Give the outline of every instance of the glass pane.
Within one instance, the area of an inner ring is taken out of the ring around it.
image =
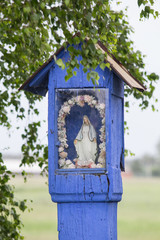
[[[58,163],[60,169],[83,168],[104,168],[106,164],[106,145],[105,122],[105,107],[107,90],[105,89],[96,90],[92,89],[81,90],[79,89],[70,90],[56,90],[56,104],[58,113],[57,114],[57,119],[58,139],[59,143],[57,146],[58,154],[59,158]]]

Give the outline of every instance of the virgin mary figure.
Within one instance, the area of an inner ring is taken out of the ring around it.
[[[95,163],[97,152],[97,147],[96,132],[88,117],[85,114],[83,117],[83,123],[79,132],[74,142],[76,150],[78,156],[77,157],[78,161],[77,163],[79,166],[86,167],[91,163]]]

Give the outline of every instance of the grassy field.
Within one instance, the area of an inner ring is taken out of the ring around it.
[[[124,187],[123,201],[119,202],[118,217],[118,235],[120,240],[152,240],[160,240],[160,179],[133,178],[129,179],[123,179]]]
[[[123,200],[119,203],[118,212],[118,240],[160,240],[160,179],[136,178],[124,178],[123,181],[124,189]],[[24,198],[33,200],[33,203],[29,203],[30,208],[33,208],[33,211],[29,212],[26,211],[22,216],[22,220],[24,224],[23,233],[25,240],[58,240],[57,225],[57,215],[56,204],[52,203],[49,195],[47,186],[45,183],[46,179],[39,176],[29,177],[28,181],[25,185],[21,177],[17,176],[13,182],[16,187],[16,199],[22,199]]]

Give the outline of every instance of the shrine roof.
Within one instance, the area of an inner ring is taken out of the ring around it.
[[[55,53],[41,66],[29,77],[19,89],[20,90],[25,90],[43,96],[45,96],[48,90],[48,74],[50,69],[54,64],[55,66],[55,56],[57,56],[65,49],[63,45],[59,50]],[[103,53],[107,52],[107,57],[106,62],[108,62],[113,72],[129,86],[129,87],[134,88],[142,92],[146,90],[145,86],[139,81],[122,65],[113,55],[109,53],[106,47],[99,41],[96,45],[96,47],[100,49]],[[38,82],[38,87],[36,84],[36,89],[35,91],[34,86],[32,86],[32,81],[36,79]]]

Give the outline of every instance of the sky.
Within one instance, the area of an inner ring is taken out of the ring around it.
[[[149,109],[142,111],[140,109],[137,102],[130,96],[130,102],[131,106],[128,114],[125,113],[125,119],[128,123],[129,129],[129,135],[125,135],[125,147],[130,150],[136,155],[131,158],[136,158],[141,157],[146,154],[154,155],[156,151],[156,146],[160,138],[160,112],[153,112]],[[142,53],[146,55],[145,61],[146,65],[146,69],[149,73],[154,72],[160,75],[160,63],[159,59],[160,53],[160,19],[153,19],[152,17],[148,20],[143,21],[139,21],[139,14],[140,10],[137,5],[137,1],[133,0],[127,1],[128,0],[123,0],[123,5],[121,5],[121,9],[128,5],[128,11],[129,21],[130,25],[134,28],[135,32],[131,37],[135,44],[135,49],[139,49]],[[0,139],[0,150],[5,154],[20,154],[21,150],[21,133],[23,128],[27,123],[32,121],[32,118],[35,120],[35,116],[30,119],[25,119],[23,123],[19,124],[13,114],[12,118],[12,122],[14,127],[8,132],[0,127],[1,136]],[[47,143],[47,97],[45,97],[38,105],[41,114],[39,120],[44,119],[46,120],[45,124],[43,121],[40,135],[40,139],[41,143]],[[155,95],[154,97],[159,99],[159,103],[157,103],[157,109],[160,109],[160,83],[158,83],[156,87]],[[160,1],[156,1],[158,2],[155,7],[160,11]],[[20,126],[20,130],[16,130],[16,126]],[[27,107],[25,101],[24,97],[24,106]],[[11,138],[7,137],[9,132],[10,137]]]
[[[131,97],[130,99],[131,107],[128,114],[125,114],[125,119],[128,123],[129,129],[130,134],[125,136],[125,147],[135,153],[135,157],[141,157],[146,154],[154,155],[156,152],[156,146],[160,138],[160,112],[153,112],[150,108],[146,110],[142,111],[138,108],[138,103]],[[139,49],[142,53],[146,55],[145,61],[146,65],[146,69],[148,73],[155,72],[160,76],[160,63],[159,59],[160,53],[160,19],[155,20],[152,16],[149,20],[139,21],[139,9],[137,5],[137,1],[133,0],[127,1],[128,0],[123,0],[123,5],[126,6],[128,5],[128,9],[129,23],[133,27],[135,32],[132,36],[135,45],[135,49]],[[155,92],[154,97],[159,99],[159,103],[155,106],[160,110],[160,83],[158,83]],[[156,1],[159,2],[155,5],[156,9],[160,11],[160,1]]]

